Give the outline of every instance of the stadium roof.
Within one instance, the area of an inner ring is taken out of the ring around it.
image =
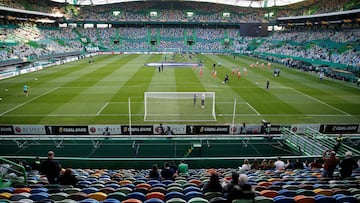
[[[231,5],[245,7],[257,7],[259,8],[264,7],[283,6],[287,5],[304,1],[305,0],[181,0],[184,1],[205,2],[212,3]],[[117,3],[125,2],[146,1],[152,1],[150,0],[51,0],[53,1],[78,5],[99,5]]]

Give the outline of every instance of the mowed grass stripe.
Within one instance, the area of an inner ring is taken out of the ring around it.
[[[339,109],[338,113],[342,113],[341,111],[351,114],[360,114],[360,108],[358,108],[360,104],[360,100],[359,89],[354,87],[339,84],[339,82],[326,79],[322,80],[319,79],[318,75],[314,75],[307,73],[309,72],[304,73],[293,69],[274,64],[273,67],[281,70],[280,76],[277,80],[287,86],[295,89],[303,93],[319,100],[327,104]],[[249,57],[241,57],[246,59]]]
[[[15,77],[3,80],[0,81],[0,92],[2,99],[2,104],[0,107],[0,112],[3,112],[9,109],[19,105],[33,98],[43,94],[54,88],[58,87],[64,84],[64,80],[68,74],[71,74],[75,71],[79,71],[82,67],[78,65],[81,64],[85,61],[83,60],[78,61],[62,65],[49,67],[39,71],[27,74],[25,74]],[[25,97],[22,88],[25,83],[29,86],[29,97]],[[63,78],[55,83],[50,83],[55,78]],[[7,91],[4,90],[7,89]]]
[[[80,89],[70,89],[58,90],[42,96],[28,104],[18,108],[11,112],[11,114],[34,114],[38,113],[45,114],[58,113],[55,111],[65,105],[69,102],[71,103],[72,99],[80,94],[81,89],[86,89],[84,87]],[[97,69],[92,69],[86,64],[81,64],[82,69],[77,70],[77,74],[71,71],[73,74],[79,76],[75,80],[79,81],[84,75],[78,72],[82,71],[87,73],[90,71],[94,71]],[[74,112],[72,108],[67,107],[67,108],[62,109],[58,112],[66,113],[68,111]],[[58,87],[62,85],[66,85],[66,83],[57,83]],[[77,107],[75,107],[76,110],[81,109]],[[86,102],[83,99],[82,102]],[[81,107],[85,107],[82,104]],[[111,58],[107,59],[110,60]],[[45,84],[42,85],[45,86]]]
[[[155,69],[149,67],[145,67],[144,64],[155,60],[156,56],[152,55],[135,55],[136,57],[129,62],[121,72],[123,80],[121,85],[111,99],[109,100],[110,104],[103,110],[101,114],[93,119],[102,123],[128,123],[128,103],[121,104],[116,102],[127,102],[130,96],[131,101],[143,101],[143,95],[151,82]],[[133,115],[133,122],[141,123],[143,122],[144,108],[143,103],[131,103],[131,110]],[[115,116],[111,117],[107,116],[101,116],[102,114],[106,115],[111,114],[117,114],[120,116]],[[134,116],[137,114],[142,116]],[[112,105],[111,102],[115,102]]]
[[[326,114],[330,113],[331,114],[345,114],[342,111],[314,98],[309,95],[304,94],[300,92],[295,89],[289,88],[290,91],[279,91],[281,90],[274,91],[272,87],[274,86],[279,87],[286,87],[287,84],[282,84],[281,79],[285,76],[279,77],[272,77],[272,69],[263,68],[265,69],[259,68],[255,68],[251,70],[257,73],[259,77],[263,76],[262,81],[266,80],[270,80],[270,87],[269,92],[281,100],[291,105],[300,111],[304,114],[322,114],[320,113]],[[307,108],[306,105],[312,107],[314,108]],[[261,60],[260,63],[264,63]]]

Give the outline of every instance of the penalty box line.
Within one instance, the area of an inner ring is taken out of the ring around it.
[[[254,107],[247,102],[244,102],[259,116],[261,115]]]

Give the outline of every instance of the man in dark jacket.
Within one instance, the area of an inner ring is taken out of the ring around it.
[[[60,174],[61,168],[59,161],[55,160],[54,159],[54,153],[53,151],[49,151],[48,154],[48,158],[42,162],[41,167],[41,173],[45,175],[47,177],[49,184],[56,184],[58,180]]]
[[[353,169],[356,169],[358,167],[357,163],[352,157],[352,153],[351,151],[347,151],[345,154],[345,159],[342,160],[340,164],[339,163],[341,170],[340,168],[341,177],[344,178],[351,177]]]

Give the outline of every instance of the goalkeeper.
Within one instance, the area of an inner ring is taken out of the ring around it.
[[[205,100],[205,94],[204,92],[201,96],[201,108],[204,108]]]

